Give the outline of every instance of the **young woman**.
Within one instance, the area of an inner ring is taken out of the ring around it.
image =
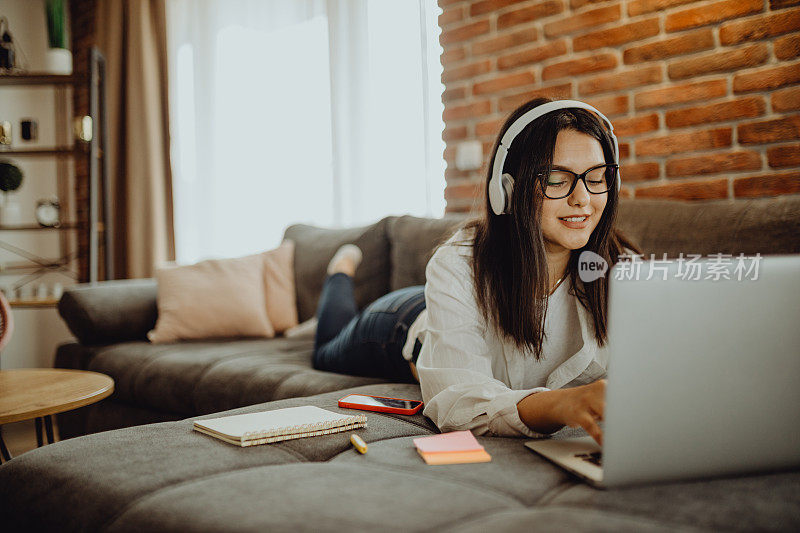
[[[603,418],[607,355],[603,349],[606,338],[607,278],[583,284],[578,275],[578,256],[584,249],[598,254],[612,266],[627,248],[635,249],[613,228],[618,204],[618,166],[612,134],[592,111],[574,107],[552,110],[521,128],[519,118],[551,100],[537,98],[514,111],[504,124],[493,149],[487,181],[485,214],[458,232],[434,254],[427,267],[424,299],[420,299],[420,287],[407,290],[417,299],[411,313],[399,313],[407,322],[400,324],[382,352],[373,341],[372,357],[395,361],[398,368],[417,370],[425,405],[424,413],[443,431],[470,429],[477,434],[540,437],[566,426],[582,427],[602,444],[602,434],[597,422]],[[351,314],[342,339],[328,336],[338,348],[333,359],[367,364],[364,357],[351,358],[344,347],[357,345],[359,322],[373,323],[372,333],[380,329],[371,305],[362,315]],[[492,170],[496,159],[506,152],[505,161],[497,160],[505,194],[498,196]],[[330,347],[318,332],[315,365]],[[513,127],[511,146],[500,146],[504,136]],[[399,302],[404,297],[393,292],[380,300]],[[318,315],[322,329],[328,310],[321,304]],[[326,283],[321,303],[325,305],[327,290],[333,276]]]

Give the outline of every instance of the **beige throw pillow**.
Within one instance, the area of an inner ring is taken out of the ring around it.
[[[157,270],[156,277],[158,284],[158,317],[155,329],[147,334],[152,343],[163,343],[192,339],[234,337],[273,337],[275,332],[268,316],[265,299],[265,253],[238,258],[203,261],[194,265],[166,267]]]
[[[294,254],[295,246],[292,241],[286,240],[278,248],[263,253],[265,296],[267,315],[277,335],[298,324],[298,315],[296,301],[294,266]]]

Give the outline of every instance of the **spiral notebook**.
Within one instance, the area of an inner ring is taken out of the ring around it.
[[[367,426],[367,417],[363,415],[347,415],[333,412],[314,406],[296,407],[195,421],[193,429],[221,440],[225,442],[243,447],[341,432]]]

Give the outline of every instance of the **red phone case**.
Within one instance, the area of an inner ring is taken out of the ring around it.
[[[419,405],[411,409],[407,409],[384,406],[369,406],[361,404],[352,403],[343,401],[346,396],[338,401],[338,407],[363,410],[408,415],[416,414],[423,407],[423,403],[420,401]],[[362,396],[367,396],[375,398],[391,399],[393,400],[414,402],[417,400],[412,400],[378,396],[366,395],[362,394]]]

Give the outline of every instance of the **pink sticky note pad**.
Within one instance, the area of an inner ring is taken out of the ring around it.
[[[426,453],[460,452],[469,451],[482,450],[483,448],[477,441],[474,436],[470,431],[457,431],[433,436],[417,438],[412,440],[419,451]]]

